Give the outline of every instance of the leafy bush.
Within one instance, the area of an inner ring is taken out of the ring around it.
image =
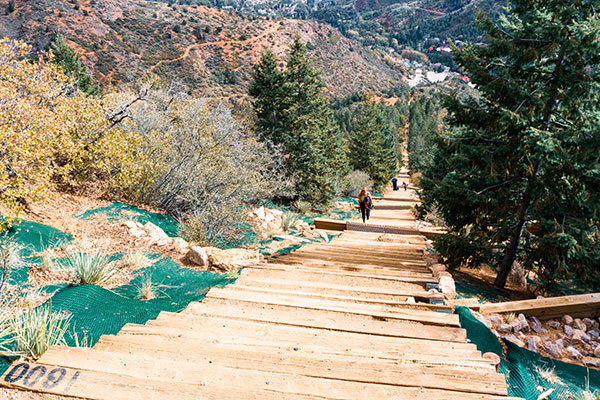
[[[110,256],[101,254],[88,254],[80,252],[74,252],[69,254],[67,258],[60,265],[60,269],[70,274],[75,281],[79,284],[92,284],[101,285],[109,283],[115,276],[117,270],[110,265],[111,260]]]
[[[132,119],[122,127],[136,133],[140,139],[133,157],[122,164],[120,171],[113,181],[113,191],[158,206],[184,222],[184,230],[188,239],[208,244],[213,243],[222,237],[236,235],[235,228],[243,222],[240,205],[280,195],[291,191],[294,182],[285,178],[283,172],[283,159],[279,148],[259,141],[234,119],[229,108],[222,104],[211,106],[206,100],[194,98],[170,88],[155,87],[142,94],[129,94],[112,100],[116,103],[131,104],[135,96],[144,96],[145,101],[136,103],[128,109]]]
[[[356,197],[359,193],[363,186],[364,187],[371,188],[373,185],[373,181],[367,173],[362,171],[355,170],[344,177],[343,181],[340,184],[340,194],[345,197]]]
[[[70,317],[66,317],[61,314],[53,314],[50,309],[50,306],[40,306],[25,313],[17,316],[7,321],[0,321],[0,348],[4,354],[37,358],[43,354],[50,346],[57,345],[65,345],[64,336],[70,324]]]

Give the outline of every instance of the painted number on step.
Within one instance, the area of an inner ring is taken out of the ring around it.
[[[77,380],[80,374],[79,370],[73,373],[69,372],[64,368],[58,367],[53,368],[39,365],[33,366],[27,363],[20,363],[12,367],[12,368],[3,378],[4,381],[11,384],[21,384],[26,387],[32,388],[37,387],[49,390],[53,389],[62,384],[62,388],[61,392],[66,393],[70,390],[72,386]]]

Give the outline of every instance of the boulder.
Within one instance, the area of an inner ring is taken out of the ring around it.
[[[254,213],[258,219],[263,220],[265,219],[265,208],[261,206],[261,207],[258,208],[254,210]]]
[[[495,328],[497,327],[504,322],[503,321],[499,316],[490,316],[485,319],[486,323],[487,321],[486,325],[488,325],[488,323],[491,328]]]
[[[269,212],[275,216],[276,217],[280,217],[284,215],[283,211],[276,209],[269,209]]]
[[[600,358],[592,357],[584,357],[582,361],[585,365],[598,368],[599,366],[600,368]]]
[[[161,228],[150,222],[148,222],[143,226],[143,230],[149,235],[147,239],[150,245],[164,246],[168,244],[170,239],[169,237]]]
[[[172,239],[171,244],[172,249],[182,254],[185,254],[188,250],[189,245],[188,242],[183,239],[179,237],[177,237]]]
[[[591,330],[590,330],[586,333],[594,340],[598,340],[600,337],[600,331],[593,329]]]
[[[520,313],[517,318],[519,320],[521,324],[521,329],[519,330],[528,331],[530,330],[529,324],[524,314]]]
[[[529,318],[529,325],[530,329],[536,333],[542,333],[546,332],[546,330],[542,328],[542,325],[540,321],[537,317],[533,316]]]
[[[559,329],[560,327],[560,322],[559,322],[555,320],[551,320],[547,322],[547,324],[550,328],[555,329]]]
[[[582,330],[578,329],[574,329],[572,339],[571,337],[572,342],[576,343],[580,343],[587,342],[591,340],[590,336],[587,333]]]
[[[537,341],[532,337],[529,337],[527,340],[527,347],[529,350],[537,353],[538,351]]]
[[[201,267],[209,268],[209,259],[205,249],[199,246],[192,246],[184,258],[189,262]]]
[[[573,327],[576,329],[584,331],[584,332],[587,331],[587,326],[585,325],[581,319],[577,318],[578,319],[574,319],[573,323]]]
[[[572,325],[573,323],[573,318],[569,315],[563,315],[562,319],[562,323],[566,325]]]
[[[563,339],[557,339],[554,343],[557,345],[561,352],[562,352],[563,349],[564,351],[564,343]]]
[[[456,289],[454,279],[448,274],[449,275],[444,275],[440,276],[439,281],[439,285],[441,289],[442,292],[447,299],[455,299],[456,297]]]
[[[573,328],[569,325],[564,325],[564,332],[568,337],[572,337],[573,335]]]
[[[499,333],[509,333],[513,331],[513,329],[511,325],[505,323],[501,323],[496,329]]]
[[[502,338],[511,342],[517,345],[517,346],[524,347],[525,345],[525,343],[513,335],[504,335],[506,336],[502,336]]]
[[[586,327],[587,328],[586,331],[593,328],[595,321],[589,318],[583,318],[582,321]]]
[[[551,343],[545,343],[543,347],[546,352],[550,355],[555,358],[560,358],[562,355],[562,349],[560,349],[555,343],[549,342]]]
[[[568,346],[566,349],[570,356],[575,359],[578,360],[582,358],[582,354],[575,348],[571,346]]]
[[[594,356],[599,357],[600,357],[600,344],[596,346],[594,350]]]
[[[210,269],[219,272],[237,272],[240,268],[258,264],[260,260],[259,252],[256,250],[252,250],[237,248],[229,249],[210,252],[208,254],[208,258],[210,262]]]
[[[508,325],[510,325],[513,332],[516,333],[520,331],[525,328],[526,325],[528,329],[528,324],[525,322],[524,324],[523,321],[517,318],[516,318]]]

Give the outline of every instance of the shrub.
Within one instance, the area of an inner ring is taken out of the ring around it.
[[[296,200],[292,205],[292,207],[300,213],[303,214],[307,214],[312,210],[312,206],[309,202],[302,200]]]
[[[66,260],[60,265],[60,269],[70,274],[78,284],[91,284],[102,285],[107,284],[116,276],[116,269],[110,265],[111,260],[110,256],[101,254],[87,254],[80,252],[74,252],[69,254]]]
[[[283,171],[283,159],[280,148],[261,142],[234,119],[229,108],[224,105],[210,106],[207,101],[191,97],[183,93],[161,88],[148,91],[144,102],[139,102],[129,110],[133,119],[122,128],[132,129],[141,139],[136,148],[136,155],[122,165],[120,172],[112,183],[113,190],[120,194],[160,207],[184,222],[184,231],[188,240],[206,244],[212,244],[224,237],[231,238],[237,235],[244,220],[239,208],[241,204],[250,203],[290,192],[294,182],[285,178]],[[124,103],[132,101],[128,98],[115,100]]]
[[[64,336],[70,324],[70,317],[65,318],[63,314],[53,314],[50,309],[50,306],[40,306],[5,322],[0,328],[0,349],[6,354],[36,358],[42,355],[50,346],[57,345],[65,345]]]
[[[373,185],[373,181],[368,174],[362,171],[355,170],[344,177],[344,181],[339,183],[341,188],[340,194],[345,197],[356,197],[359,193],[363,186],[364,187],[371,188]]]

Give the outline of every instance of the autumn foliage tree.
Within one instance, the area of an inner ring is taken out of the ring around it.
[[[28,201],[47,197],[57,184],[76,185],[78,181],[96,176],[106,176],[118,164],[129,141],[106,116],[106,112],[100,99],[88,96],[79,90],[75,81],[66,76],[61,68],[42,55],[35,62],[28,59],[31,48],[24,43],[0,39],[0,162],[0,202],[6,207],[15,211],[26,206]]]

